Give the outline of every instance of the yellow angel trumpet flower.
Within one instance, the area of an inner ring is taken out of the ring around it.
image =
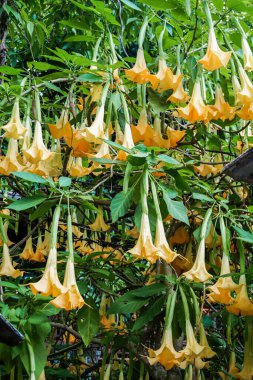
[[[234,283],[234,282],[230,276],[226,276],[228,277],[220,277],[214,285],[210,286],[207,289],[211,292],[208,296],[208,298],[209,302],[216,303],[230,304],[234,301],[233,296],[232,298],[231,293],[240,287],[238,284]],[[223,253],[222,260],[220,276],[226,275],[230,274],[230,270],[229,259],[226,253]]]
[[[97,216],[94,223],[89,225],[90,229],[93,231],[99,232],[100,231],[106,231],[111,227],[105,223],[103,214],[103,210],[102,206],[98,206]]]
[[[253,360],[253,347],[252,318],[247,318],[246,321],[245,337],[244,350],[244,358],[242,367],[241,371],[236,374],[236,378],[240,379],[241,380],[252,380],[253,378],[253,364],[252,366]]]
[[[142,47],[140,48],[139,46],[137,53],[136,61],[134,66],[131,69],[125,70],[125,74],[127,78],[133,82],[140,84],[144,84],[150,82],[155,87],[158,82],[158,80],[156,76],[151,74],[147,68],[146,61],[145,62],[144,52]]]
[[[156,254],[168,263],[170,263],[178,257],[179,255],[174,252],[170,247],[165,235],[165,233],[162,218],[161,220],[158,216],[156,226],[156,228],[155,243],[154,241],[155,246],[159,249],[159,252]]]
[[[212,107],[211,105],[210,107],[214,112],[213,120],[217,120],[221,119],[223,121],[228,120],[232,120],[235,116],[235,111],[236,111],[235,107],[231,107],[229,103],[225,101],[223,93],[221,88],[220,85],[216,85],[215,96],[215,103]]]
[[[249,300],[247,288],[246,277],[245,275],[241,275],[240,278],[239,285],[237,289],[235,289],[237,295],[232,304],[226,307],[227,311],[236,315],[251,316],[253,315],[253,305],[252,301]]]
[[[86,127],[84,128],[82,133],[81,134],[89,143],[93,143],[97,144],[101,143],[102,139],[105,139],[105,131],[104,114],[105,110],[104,109],[104,105],[100,105],[102,106],[98,107],[96,115],[94,120],[90,127]]]
[[[73,177],[82,177],[90,173],[90,169],[82,166],[82,157],[74,157],[71,155],[70,154],[69,159],[67,165],[67,170],[69,174]]]
[[[2,128],[5,132],[3,136],[3,137],[17,139],[22,139],[25,134],[27,130],[23,125],[20,118],[19,105],[19,100],[16,100],[14,104],[10,121],[6,125],[2,126]]]
[[[9,251],[8,245],[5,242],[3,245],[2,262],[0,266],[0,276],[7,276],[11,277],[16,278],[20,276],[23,276],[23,272],[18,269],[15,269],[12,263],[12,262]]]
[[[35,129],[33,141],[30,148],[28,150],[24,151],[24,155],[27,160],[31,163],[36,164],[40,162],[40,161],[47,162],[53,159],[54,153],[53,153],[47,149],[43,141],[41,123],[37,120],[36,119],[35,125]]]
[[[214,28],[212,27],[211,27],[209,32],[208,43],[207,51],[205,56],[201,59],[198,62],[202,64],[203,67],[207,70],[212,71],[220,68],[221,67],[226,67],[228,62],[229,61],[231,56],[231,52],[225,52],[223,51],[219,48],[215,34]]]
[[[41,232],[39,231],[37,242],[36,248],[34,256],[34,261],[43,262],[45,261],[45,256],[49,255],[47,254],[49,253],[45,250],[44,245],[42,239]]]
[[[244,65],[244,69],[248,71],[252,71],[253,69],[253,55],[249,45],[245,36],[243,36],[242,39],[242,47],[243,55]]]
[[[203,282],[208,281],[211,277],[212,279],[212,275],[207,272],[205,262],[205,241],[208,223],[209,220],[211,216],[212,211],[211,207],[206,213],[202,224],[200,238],[200,242],[195,260],[195,261],[192,267],[189,271],[183,273],[182,275],[186,277],[186,278],[195,282]]]
[[[207,272],[205,262],[205,238],[200,241],[200,242],[195,260],[195,261],[192,267],[189,271],[183,273],[182,275],[186,277],[188,279],[195,282],[205,282],[212,278],[212,275]]]
[[[153,243],[151,232],[150,228],[149,217],[147,213],[142,213],[141,222],[140,232],[139,235],[136,245],[131,249],[129,251],[132,255],[140,259],[145,259],[151,263],[155,263],[156,262],[158,258],[159,250]]]
[[[32,244],[32,237],[30,236],[26,241],[26,243],[24,248],[22,252],[19,256],[21,258],[25,260],[29,260],[32,261],[34,256],[34,252]]]
[[[125,126],[124,132],[124,136],[122,146],[128,149],[132,149],[135,145],[134,144],[133,138],[131,130],[129,123],[126,123]],[[124,161],[125,161],[128,154],[128,153],[122,150],[120,150],[117,156],[118,159]]]
[[[239,370],[236,366],[236,356],[234,351],[231,351],[229,362],[228,374],[231,375],[235,378],[237,378],[237,373],[238,375]],[[222,372],[219,372],[220,377],[225,380],[229,380],[231,378],[227,376]]]
[[[177,84],[173,90],[173,92],[169,97],[167,100],[173,103],[184,103],[188,101],[190,97],[189,96],[185,91],[183,86],[182,75],[179,67],[178,67],[176,72],[176,76],[180,78]]]
[[[60,308],[67,310],[70,310],[80,308],[85,304],[85,302],[78,289],[78,287],[76,281],[74,263],[70,257],[67,262],[64,279],[63,286],[66,290],[60,294],[53,300],[49,302],[55,306],[55,307]]]
[[[22,171],[24,170],[24,166],[21,165],[18,160],[18,143],[16,139],[10,139],[8,145],[6,156],[1,159],[0,164],[0,174],[6,175],[10,175],[11,172]]]
[[[173,112],[173,116],[182,118],[187,120],[191,123],[200,122],[208,123],[213,113],[210,108],[209,106],[205,105],[201,94],[201,89],[200,82],[201,81],[197,80],[194,86],[191,98],[187,106],[183,108],[182,107],[178,108]]]
[[[245,105],[253,102],[253,85],[250,80],[247,74],[244,69],[240,66],[239,69],[239,73],[241,84],[241,91],[238,92],[237,95],[238,100],[239,104]]]
[[[174,75],[172,71],[168,66],[167,68],[166,60],[164,59],[159,59],[158,66],[158,71],[156,75],[155,76],[158,80],[158,82],[151,86],[159,92],[162,92],[171,89],[175,90],[178,86],[180,81],[181,81],[182,75],[181,73]]]
[[[26,150],[30,148],[32,135],[31,120],[29,115],[27,115],[25,121],[25,125],[26,131],[23,138],[22,151]]]
[[[149,348],[148,351],[148,360],[150,365],[154,365],[159,363],[168,371],[175,366],[179,366],[183,358],[183,353],[176,351],[174,347],[173,341],[173,337],[172,322],[174,313],[176,298],[176,292],[172,295],[170,294],[168,298],[166,309],[165,324],[160,348],[156,350]]]
[[[70,212],[67,219],[67,227],[68,243],[69,255],[68,260],[66,266],[64,280],[63,284],[65,291],[58,295],[54,300],[50,301],[55,307],[61,308],[67,310],[80,309],[85,303],[85,302],[79,291],[76,281],[74,262],[73,238],[72,231],[72,222]]]
[[[57,243],[57,238],[58,226],[60,214],[60,206],[57,206],[54,212],[54,214],[51,228],[50,241],[50,248],[46,265],[45,270],[41,278],[38,282],[29,284],[32,291],[35,295],[39,293],[44,296],[50,296],[56,297],[61,293],[66,292],[66,289],[60,282],[57,271],[57,251],[56,247]]]
[[[63,109],[61,113],[60,117],[57,121],[56,124],[48,124],[48,126],[52,136],[56,139],[64,138],[66,141],[71,140],[71,139],[73,135],[73,127],[70,125],[69,120],[68,113],[68,109]]]

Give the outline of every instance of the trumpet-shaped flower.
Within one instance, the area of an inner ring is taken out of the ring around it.
[[[187,120],[191,123],[193,123],[202,121],[207,124],[211,117],[209,116],[213,115],[213,111],[209,108],[211,107],[205,105],[202,97],[201,92],[200,82],[198,81],[197,81],[194,86],[192,94],[190,101],[186,107],[182,108],[182,107],[175,110],[173,113],[174,116],[182,118]]]
[[[244,65],[244,69],[248,71],[252,71],[253,69],[253,55],[249,45],[246,38],[244,36],[242,39],[242,47],[243,55]]]
[[[179,366],[181,361],[182,361],[184,353],[182,352],[177,352],[174,347],[173,343],[172,328],[170,325],[169,327],[165,328],[162,340],[161,347],[157,350],[149,349],[148,352],[149,353],[148,360],[150,364],[151,365],[155,365],[153,364],[159,363],[168,371],[174,367],[174,365]]]
[[[20,253],[20,258],[24,259],[25,260],[30,260],[32,261],[34,256],[34,252],[32,244],[32,237],[30,236],[26,241],[26,243],[24,248],[21,254]]]
[[[26,131],[23,137],[22,151],[29,149],[31,144],[32,133],[31,124],[31,120],[29,116],[30,115],[27,115],[25,121],[25,125]]]
[[[176,76],[180,77],[180,79],[177,83],[177,84],[173,90],[173,92],[169,97],[167,100],[173,103],[184,103],[188,101],[190,97],[189,96],[185,91],[183,85],[182,76],[179,66],[177,69]]]
[[[96,115],[94,120],[90,127],[85,127],[80,134],[83,137],[90,143],[100,144],[103,141],[101,140],[106,138],[105,134],[104,113],[104,105],[100,105],[102,106],[98,107]]]
[[[60,308],[67,310],[79,309],[80,308],[85,304],[85,302],[78,289],[78,287],[76,281],[74,265],[74,262],[69,258],[67,262],[64,279],[63,286],[66,290],[62,292],[54,299],[49,302],[55,306],[55,307]]]
[[[45,270],[42,277],[38,282],[29,284],[33,294],[41,293],[44,296],[48,296],[52,295],[54,297],[58,296],[61,293],[66,292],[66,289],[60,282],[57,271],[57,252],[56,248],[51,248],[49,252],[49,253],[46,265]]]
[[[214,112],[213,120],[217,120],[220,119],[223,121],[228,120],[232,120],[235,116],[235,107],[230,106],[228,102],[225,101],[223,93],[221,88],[218,84],[216,87],[215,96],[215,103],[212,107],[211,105],[210,107]]]
[[[248,104],[253,102],[253,85],[250,80],[247,74],[243,68],[241,67],[239,67],[239,72],[241,84],[241,92],[240,90],[237,94],[238,102],[243,105]]]
[[[144,84],[150,82],[151,82],[154,87],[158,81],[158,80],[155,75],[151,75],[147,67],[144,55],[144,52],[142,48],[139,48],[137,52],[136,62],[132,69],[126,70],[125,69],[125,74],[127,78],[133,82],[140,84]]]
[[[127,122],[125,125],[124,136],[122,146],[126,148],[131,149],[134,147],[134,143],[130,126]],[[122,150],[120,150],[117,156],[118,159],[121,160],[125,161],[128,153]]]
[[[252,326],[248,326],[247,336],[245,336],[244,353],[244,358],[243,362],[242,369],[240,372],[236,373],[236,378],[240,379],[241,380],[252,380],[253,378],[253,365],[252,367],[253,359],[253,341]]]
[[[236,290],[239,286],[235,283],[234,283],[232,279],[229,275],[228,277],[220,277],[214,285],[208,287],[208,289],[211,293],[209,294],[208,298],[210,302],[217,303],[230,304],[234,300],[231,295],[232,292]],[[229,258],[228,257],[224,252],[223,254],[222,260],[221,271],[220,276],[230,274]]]
[[[245,275],[241,275],[238,288],[236,289],[235,290],[237,294],[232,304],[226,307],[227,311],[236,315],[240,314],[244,316],[249,316],[253,315],[253,305],[252,301],[249,300],[247,288],[246,279]]]
[[[194,166],[194,172],[199,174],[203,177],[205,177],[209,175],[215,175],[221,170],[223,166],[221,164],[215,165],[202,163],[198,166]]]
[[[82,162],[82,157],[74,157],[71,155],[70,154],[69,159],[67,165],[67,170],[72,177],[82,177],[90,173],[90,169],[88,168],[83,167]]]
[[[158,71],[156,75],[155,75],[158,81],[157,83],[154,83],[153,88],[160,92],[167,91],[165,90],[171,89],[175,90],[178,86],[180,81],[181,81],[182,75],[181,73],[174,75],[172,71],[169,67],[167,67],[165,59],[160,59],[158,65]]]
[[[19,270],[14,268],[9,251],[8,245],[4,243],[3,245],[2,262],[0,266],[0,276],[7,276],[11,277],[16,278],[20,276],[23,276],[23,272]]]
[[[238,117],[244,120],[252,120],[253,118],[253,103],[246,103],[237,113]]]
[[[172,262],[178,255],[171,249],[167,241],[162,220],[159,218],[157,218],[156,228],[155,243],[154,241],[155,246],[159,249],[159,252],[156,254],[168,263]]]
[[[37,243],[35,252],[33,260],[39,262],[44,262],[45,260],[45,255],[46,255],[49,253],[45,250],[44,245],[42,239],[41,233],[39,233]]]
[[[144,213],[142,214],[140,232],[139,237],[135,246],[131,249],[129,251],[132,255],[140,259],[145,259],[150,262],[153,263],[157,262],[159,252],[160,250],[153,244],[148,214]]]
[[[197,282],[204,282],[209,280],[209,279],[213,277],[207,272],[205,262],[205,239],[202,239],[200,242],[195,260],[195,261],[191,269],[183,274],[186,278],[192,281]]]
[[[229,365],[228,374],[231,375],[236,378],[239,371],[239,370],[236,366],[236,356],[234,351],[232,351],[230,355]],[[219,372],[220,377],[225,380],[228,378],[223,372]]]
[[[240,103],[240,101],[238,97],[238,93],[242,90],[240,83],[236,75],[234,73],[232,76],[232,84],[235,100],[235,105],[241,104]]]
[[[207,70],[212,71],[220,68],[221,67],[226,67],[227,64],[230,59],[231,55],[231,52],[225,52],[220,49],[218,45],[213,27],[211,27],[209,32],[208,43],[207,51],[205,56],[201,59],[198,62],[202,64],[203,67]]]
[[[3,246],[2,263],[0,266],[0,276],[7,276],[11,277],[16,278],[20,276],[23,276],[23,271],[22,273],[19,269],[15,269],[12,263],[12,262],[9,250],[8,245],[4,243]]]
[[[2,126],[2,128],[5,132],[3,136],[3,137],[17,139],[23,138],[27,130],[22,124],[21,120],[20,119],[19,106],[19,102],[17,99],[14,104],[10,121],[6,125]]]
[[[70,138],[73,133],[71,126],[68,119],[68,111],[69,110],[65,109],[63,110],[62,111],[60,117],[57,121],[56,124],[48,124],[49,129],[53,137],[53,138],[58,139],[65,137]]]
[[[6,155],[0,162],[0,174],[7,175],[8,175],[12,172],[19,171],[23,171],[25,167],[21,165],[18,160],[18,144],[17,140],[13,139],[10,139],[9,141],[7,150]]]
[[[103,213],[103,208],[100,206],[98,206],[98,209],[97,216],[94,223],[90,225],[89,226],[92,231],[96,231],[97,232],[102,231],[106,231],[111,227],[105,223]]]
[[[168,149],[177,147],[178,142],[183,140],[184,137],[186,133],[186,131],[175,130],[172,128],[167,128],[166,133],[167,137],[167,141],[165,138],[163,146]]]
[[[28,161],[34,164],[36,164],[40,162],[41,161],[47,162],[51,160],[53,158],[54,154],[47,149],[43,141],[41,123],[38,121],[36,121],[33,141],[31,146],[28,150],[24,151],[24,155],[27,160]]]

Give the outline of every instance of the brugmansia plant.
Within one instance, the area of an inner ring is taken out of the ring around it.
[[[252,49],[253,7],[250,1],[218,0],[129,0],[5,1],[0,11],[0,94],[1,157],[0,161],[1,199],[0,222],[0,313],[24,335],[24,341],[15,347],[0,343],[0,375],[2,380],[109,379],[130,380],[197,379],[253,379],[253,336],[252,187],[226,176],[224,166],[252,147],[253,93],[253,60]]]

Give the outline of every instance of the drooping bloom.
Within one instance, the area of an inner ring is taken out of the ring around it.
[[[18,143],[16,139],[10,139],[9,141],[7,150],[6,155],[0,162],[0,174],[7,175],[9,175],[11,172],[22,171],[24,170],[24,166],[21,165],[18,160]]]
[[[73,134],[73,130],[69,122],[68,115],[68,111],[69,110],[66,109],[62,110],[60,117],[57,121],[56,124],[48,124],[49,129],[52,135],[55,139],[59,139],[64,137],[65,139],[69,141],[72,138]]]
[[[239,371],[239,370],[236,366],[236,356],[234,351],[232,351],[230,355],[229,366],[228,370],[228,374],[234,376],[236,378]],[[223,372],[219,372],[220,377],[225,380],[228,378]]]
[[[21,258],[25,260],[33,260],[34,254],[34,252],[32,244],[32,237],[30,236],[26,241],[26,243],[24,248],[20,255],[20,259]]]
[[[100,144],[102,141],[102,139],[105,139],[105,131],[104,114],[105,110],[104,109],[104,105],[101,105],[97,110],[95,118],[93,122],[90,127],[86,127],[82,129],[82,133],[80,135],[82,136],[90,143]]]
[[[192,281],[197,282],[204,282],[209,280],[209,279],[213,277],[207,272],[205,262],[205,239],[202,239],[200,242],[195,260],[195,261],[191,269],[183,274],[186,278]]]
[[[238,93],[242,90],[240,83],[237,76],[234,73],[232,76],[232,84],[235,100],[235,105],[241,104],[240,103],[240,101],[238,97]]]
[[[181,76],[179,82],[178,80],[177,84],[173,90],[174,90],[167,100],[173,103],[184,103],[188,101],[189,100],[189,96],[185,91],[183,86],[182,75],[180,71],[180,70],[179,66],[177,69],[176,76]]]
[[[37,242],[36,248],[34,256],[34,261],[43,262],[45,261],[45,256],[49,255],[48,254],[47,250],[44,247],[44,245],[42,239],[41,233],[39,231]]]
[[[159,252],[156,254],[168,263],[172,262],[178,255],[171,249],[166,238],[163,223],[161,219],[157,218],[156,228],[155,243],[154,241],[155,246],[159,249]]]
[[[150,146],[154,145],[153,143],[154,131],[148,123],[147,113],[146,108],[143,108],[140,114],[137,126],[132,125],[134,126],[131,127],[132,135],[134,142],[138,142],[143,141],[143,142],[146,146]]]
[[[24,151],[24,155],[27,160],[28,161],[34,164],[38,163],[41,161],[47,162],[51,160],[53,158],[54,154],[55,153],[50,152],[46,147],[43,140],[42,133],[41,123],[37,120],[36,119],[35,128],[35,129],[33,141],[31,146],[28,150]]]
[[[244,65],[244,69],[248,71],[252,71],[253,69],[253,55],[249,45],[246,38],[244,36],[242,39],[242,47],[243,55]]]
[[[137,52],[136,62],[132,69],[126,70],[125,69],[125,74],[127,78],[133,82],[140,84],[144,84],[150,82],[154,85],[158,82],[158,80],[155,75],[151,75],[147,67],[144,55],[144,52],[142,48],[139,48]]]
[[[140,232],[139,237],[135,246],[131,249],[129,251],[132,255],[140,259],[145,259],[151,263],[155,263],[158,259],[159,249],[153,244],[148,214],[144,213],[142,214]]]
[[[227,311],[236,315],[250,316],[253,315],[253,305],[252,301],[249,300],[247,288],[246,279],[245,275],[241,275],[240,278],[239,285],[237,289],[235,289],[237,295],[232,304],[226,307]]]
[[[156,75],[155,75],[159,82],[155,83],[154,83],[152,87],[159,92],[162,92],[171,89],[175,90],[178,86],[180,81],[181,81],[182,75],[181,73],[174,75],[172,71],[169,67],[167,67],[165,59],[160,59],[158,65],[158,71]]]
[[[124,136],[122,146],[128,149],[132,149],[134,147],[134,143],[130,126],[127,122],[125,125],[124,134]],[[117,156],[118,159],[121,160],[125,161],[128,153],[122,150],[120,150]]]
[[[49,302],[55,306],[55,307],[60,308],[67,310],[71,310],[75,309],[80,308],[85,304],[85,302],[79,291],[76,281],[74,265],[73,259],[69,258],[66,265],[65,275],[64,279],[63,286],[66,290],[62,292],[55,298]]]
[[[248,104],[253,102],[253,85],[250,80],[247,74],[243,68],[241,67],[239,67],[239,72],[241,84],[241,92],[240,90],[237,94],[238,102],[243,105]]]
[[[212,71],[220,68],[221,67],[226,67],[227,64],[230,59],[231,55],[231,52],[225,52],[220,49],[217,42],[214,29],[215,28],[211,27],[209,32],[208,43],[207,51],[205,56],[201,59],[198,62],[202,64],[203,67],[207,70]]]
[[[100,206],[98,206],[98,210],[96,219],[95,219],[94,223],[89,225],[90,229],[93,231],[99,232],[100,231],[106,231],[111,227],[105,223],[103,213],[103,208]]]
[[[242,368],[242,370],[236,374],[236,377],[241,380],[252,380],[253,376],[253,364],[252,366],[253,360],[253,343],[252,322],[253,321],[249,320],[246,323],[247,327],[245,333],[244,354],[244,358]]]
[[[253,118],[253,103],[246,103],[237,113],[238,117],[244,120],[252,120]]]
[[[19,102],[17,99],[14,104],[10,121],[6,125],[2,126],[2,128],[5,132],[3,136],[4,137],[14,139],[18,139],[23,138],[27,130],[26,129],[22,124],[21,120],[20,119],[19,106]]]
[[[23,137],[22,151],[29,149],[31,144],[32,133],[31,124],[31,120],[29,115],[27,115],[25,121],[25,125],[26,131]]]
[[[44,296],[48,296],[52,295],[54,297],[58,296],[61,293],[66,292],[66,289],[60,282],[57,271],[57,251],[55,247],[54,247],[50,249],[46,265],[45,270],[42,277],[38,282],[29,284],[33,294],[41,293]]]
[[[205,105],[201,94],[201,90],[200,81],[197,81],[194,86],[192,94],[190,101],[187,106],[183,108],[181,107],[176,109],[173,113],[174,117],[179,117],[187,120],[191,123],[193,123],[202,121],[207,124],[210,119],[210,117],[213,113],[210,108],[209,106]]]
[[[168,140],[164,139],[164,143],[163,146],[168,149],[176,147],[179,141],[182,141],[186,133],[186,131],[176,130],[173,129],[168,127],[166,131],[167,139]]]
[[[4,243],[3,246],[2,258],[2,262],[0,266],[0,276],[7,276],[11,277],[16,278],[20,276],[23,276],[23,272],[18,269],[15,269],[12,263],[11,257],[9,251],[8,245]]]
[[[202,163],[198,166],[195,166],[194,164],[193,170],[194,168],[194,172],[199,174],[203,177],[205,177],[209,175],[215,175],[220,171],[222,170],[222,164],[215,165]]]
[[[231,295],[231,293],[237,289],[238,289],[238,284],[234,283],[231,277],[227,276],[228,277],[220,277],[214,285],[208,287],[208,289],[211,293],[209,294],[208,298],[210,302],[217,303],[230,304],[234,300]],[[230,274],[229,258],[228,257],[225,253],[223,253],[221,269],[220,276]]]
[[[214,111],[213,120],[217,120],[221,119],[223,121],[228,120],[232,120],[235,116],[235,107],[231,107],[229,103],[225,101],[223,93],[221,87],[218,85],[216,85],[215,96],[215,105],[209,107]]]
[[[169,327],[165,328],[162,339],[161,347],[157,350],[149,349],[148,352],[149,353],[148,360],[150,364],[151,365],[155,365],[153,364],[159,363],[168,371],[174,367],[174,365],[179,366],[181,361],[182,361],[184,353],[182,352],[177,352],[174,347],[173,343],[172,328],[170,325]]]
[[[71,155],[70,154],[69,159],[67,165],[67,170],[72,177],[82,177],[90,173],[90,169],[86,167],[83,167],[82,161],[82,157],[74,157]]]

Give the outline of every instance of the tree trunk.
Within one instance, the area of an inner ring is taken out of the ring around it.
[[[0,0],[0,66],[4,66],[6,64],[6,60],[7,52],[5,41],[6,43],[6,39],[8,28],[8,15],[6,11],[3,8],[4,5],[7,5],[8,0]]]

